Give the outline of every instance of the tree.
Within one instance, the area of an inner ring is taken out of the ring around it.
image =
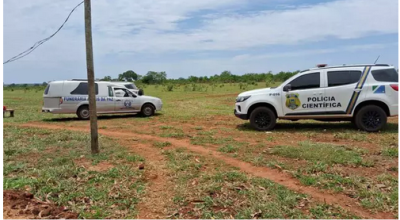
[[[99,80],[101,81],[112,81],[112,80],[111,76],[106,76],[103,78]]]
[[[47,82],[43,82],[42,85],[43,86],[47,86],[49,84]]]
[[[164,83],[167,79],[167,74],[165,72],[161,72],[149,71],[146,75],[142,77],[142,82],[146,84],[160,84]]]
[[[138,80],[139,76],[138,74],[131,70],[129,70],[121,74],[119,74],[118,79],[118,80],[123,81],[131,81],[129,82],[136,80]]]

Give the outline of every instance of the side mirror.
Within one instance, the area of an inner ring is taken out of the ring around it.
[[[143,89],[139,89],[138,94],[140,96],[144,95],[144,93]]]
[[[283,91],[287,92],[291,90],[291,84],[288,84],[283,87]]]

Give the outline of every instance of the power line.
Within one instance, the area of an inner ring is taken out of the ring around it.
[[[57,34],[63,27],[68,20],[71,15],[75,10],[77,8],[82,4],[85,2],[83,1],[82,1],[72,9],[68,16],[63,23],[57,30],[57,31],[48,37],[39,41],[36,42],[33,46],[17,55],[2,63],[5,64],[18,60],[26,56],[32,52],[38,47],[44,43],[49,40]]]

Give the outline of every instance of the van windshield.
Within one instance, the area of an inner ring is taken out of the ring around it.
[[[45,95],[47,95],[49,91],[50,85],[51,84],[48,84],[44,92]]]
[[[129,89],[137,89],[137,88],[133,83],[131,84],[125,84],[125,87]]]

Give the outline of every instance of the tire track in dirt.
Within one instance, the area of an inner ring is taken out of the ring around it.
[[[343,194],[338,193],[334,194],[326,191],[322,191],[314,187],[308,187],[304,186],[296,179],[289,174],[281,172],[280,171],[263,167],[258,167],[234,158],[228,157],[217,151],[199,146],[193,145],[189,142],[185,140],[181,140],[170,138],[164,138],[150,135],[140,134],[135,134],[133,137],[151,141],[161,141],[163,142],[168,141],[175,147],[182,147],[206,156],[210,156],[223,161],[227,164],[238,168],[242,171],[249,174],[260,177],[265,178],[282,185],[297,192],[310,195],[316,200],[327,204],[340,206],[340,207],[363,218],[384,219],[393,219],[394,217],[392,213],[379,212],[374,213],[361,207],[356,199],[351,198]],[[63,126],[38,123],[29,123],[18,126],[27,127],[32,127],[46,129],[51,129],[66,130],[82,132],[89,132],[89,127],[67,127]],[[132,138],[133,134],[122,131],[115,131],[101,130],[100,128],[99,133],[106,136],[118,138]],[[147,151],[151,152],[150,147],[145,147],[144,151]]]
[[[130,147],[131,151],[142,156],[146,159],[144,165],[144,173],[145,177],[148,182],[148,186],[146,188],[145,196],[141,198],[141,199],[138,205],[138,219],[161,219],[167,217],[167,208],[169,203],[172,197],[172,192],[173,187],[172,180],[168,177],[168,173],[167,169],[165,156],[163,155],[157,150],[139,143],[135,144],[132,144],[132,141],[118,139],[117,142],[126,147]],[[116,136],[111,136],[112,138]]]
[[[123,146],[129,147],[129,150],[145,158],[144,167],[144,175],[148,183],[144,197],[142,197],[138,205],[138,212],[137,219],[164,219],[168,214],[167,209],[171,199],[174,185],[168,174],[168,170],[166,164],[166,159],[164,155],[162,155],[160,151],[154,148],[146,146],[140,143],[134,143],[125,139],[117,139],[118,137],[114,135],[107,135]],[[51,125],[45,125],[30,124],[21,126],[28,127],[34,127],[50,129],[64,129],[74,131],[86,131],[86,129],[77,127],[72,128],[65,126],[66,127]],[[133,138],[132,133],[128,137]]]

